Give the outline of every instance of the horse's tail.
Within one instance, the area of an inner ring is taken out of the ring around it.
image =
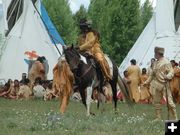
[[[127,105],[132,105],[133,103],[130,98],[130,94],[127,86],[123,80],[119,73],[118,74],[118,85],[120,89],[123,94],[123,97],[124,95],[126,102],[129,104]]]

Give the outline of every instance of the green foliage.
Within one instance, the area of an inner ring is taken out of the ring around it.
[[[61,35],[66,44],[71,44],[76,42],[77,40],[77,28],[74,21],[73,16],[71,11],[67,0],[43,0],[43,2],[53,23],[54,23],[58,31]]]
[[[150,2],[148,1],[150,0],[146,0],[144,4],[141,8],[141,13],[142,27],[143,29],[145,27],[151,18],[153,13],[153,8]]]
[[[102,47],[106,53],[108,53],[112,59],[113,58],[119,65],[121,62],[127,54],[130,49],[135,42],[140,33],[141,29],[140,16],[140,8],[139,1],[137,0],[115,0],[111,1],[107,0],[91,0],[91,1],[88,13],[90,19],[91,18],[92,19],[94,26],[94,28],[98,30],[100,32],[101,36],[101,41]]]
[[[88,11],[82,5],[80,8],[73,16],[72,11],[71,13],[67,0],[43,0],[46,8],[53,22],[56,26],[62,37],[65,41],[66,44],[77,43],[77,37],[79,30],[79,23],[80,19],[85,18],[92,20],[93,24],[92,23],[93,28],[99,32],[101,37],[100,37],[102,49],[118,64],[120,64],[136,41],[141,32],[144,28],[148,22],[152,15],[152,7],[149,2],[149,0],[146,1],[142,7],[140,7],[139,0],[91,0]]]
[[[79,10],[74,14],[73,18],[75,21],[75,23],[78,28],[78,34],[80,32],[79,27],[79,23],[81,19],[87,18],[87,12],[84,6],[82,5],[81,5]]]
[[[76,25],[79,25],[80,20],[84,18],[87,18],[87,12],[84,6],[82,4],[79,9],[75,14],[73,17],[76,23]]]

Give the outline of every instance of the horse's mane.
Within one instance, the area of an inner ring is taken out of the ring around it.
[[[65,51],[72,55],[74,55],[74,54],[80,57],[80,55],[77,49],[73,47],[75,46],[73,45],[68,47],[67,47]]]

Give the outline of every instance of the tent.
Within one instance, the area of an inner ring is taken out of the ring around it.
[[[179,32],[175,29],[174,10],[174,4],[172,0],[158,0],[157,2],[156,9],[152,17],[147,25],[127,55],[121,64],[119,68],[119,70],[122,76],[123,71],[130,65],[130,60],[132,59],[136,59],[138,65],[142,68],[150,66],[150,61],[154,56],[154,48],[155,46],[164,47],[165,49],[165,55],[169,60],[173,59],[177,61],[177,62],[180,61],[180,32]]]
[[[2,33],[3,27],[3,8],[1,3],[0,5],[0,33]]]
[[[60,36],[56,30],[40,0],[3,0],[4,25],[3,40],[3,45],[1,45],[0,64],[0,79],[4,79],[6,80],[10,78],[13,79],[21,79],[21,75],[23,72],[28,73],[28,60],[35,60],[39,56],[45,56],[49,64],[49,68],[48,79],[52,79],[53,73],[52,75],[52,70],[57,61],[59,57],[62,52],[62,46],[64,43]],[[57,48],[60,50],[58,54]],[[54,44],[58,47],[56,48]]]

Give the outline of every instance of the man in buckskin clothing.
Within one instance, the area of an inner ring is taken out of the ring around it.
[[[177,119],[176,107],[173,101],[171,92],[169,82],[173,77],[174,76],[174,72],[172,67],[170,61],[165,58],[164,55],[164,48],[159,47],[155,47],[154,51],[155,55],[155,59],[156,57],[157,61],[155,61],[152,72],[148,79],[148,80],[145,81],[143,85],[149,84],[152,80],[153,85],[152,83],[152,88],[154,92],[153,98],[154,102],[154,104],[156,112],[156,117],[155,121],[157,121],[161,120],[161,106],[160,101],[162,98],[164,93],[168,94],[167,95],[166,97],[169,99],[167,99],[168,103],[168,113],[171,113],[174,120],[178,120]]]
[[[108,64],[105,58],[105,56],[101,48],[100,41],[99,41],[100,36],[98,32],[92,29],[91,24],[91,22],[85,19],[83,19],[80,21],[80,25],[81,33],[79,37],[78,48],[83,52],[88,52],[97,60],[100,65],[102,69],[103,74],[106,80],[111,80],[112,78],[112,76],[110,74],[110,69]]]

